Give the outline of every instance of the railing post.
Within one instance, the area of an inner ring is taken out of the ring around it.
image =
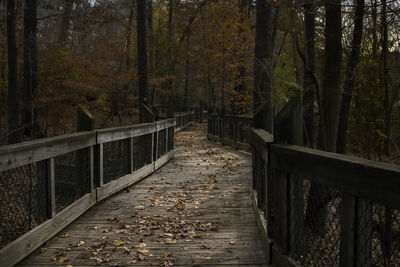
[[[224,132],[224,120],[223,122],[222,117],[219,117],[219,121],[220,125],[219,130],[219,135],[221,143],[222,143],[223,136]]]
[[[281,232],[276,233],[279,237],[283,252],[286,254],[291,251],[295,253],[302,253],[304,246],[304,226],[305,222],[304,213],[304,199],[303,178],[289,173],[274,173],[278,176],[273,180],[276,184],[279,204],[277,207],[280,219],[276,226]],[[274,138],[276,142],[281,143],[286,142],[295,145],[303,145],[303,126],[302,103],[302,96],[300,91],[297,91],[297,95],[290,100],[281,110],[277,115],[274,121]]]
[[[85,192],[86,194],[89,187],[91,188],[90,171],[89,172],[89,178],[87,175],[87,168],[90,168],[90,149],[82,149],[77,151],[77,162],[76,166],[77,170],[77,177],[75,177],[75,192],[77,197],[81,197]],[[94,131],[94,119],[90,112],[86,108],[81,105],[79,105],[77,109],[77,132],[88,131]]]
[[[171,138],[172,142],[172,150],[174,150],[175,146],[175,134],[174,127],[172,127],[172,132],[171,130],[172,134],[172,140]]]
[[[158,158],[158,152],[159,148],[158,146],[159,140],[158,142],[159,136],[159,128],[157,123],[156,128],[155,135],[156,133],[155,140],[155,162]]]
[[[168,152],[168,129],[170,128],[165,128],[165,149],[166,155]]]
[[[257,162],[257,151],[253,146],[252,148],[252,168],[253,180],[253,184],[252,182],[253,189],[257,190],[257,167],[258,169]]]
[[[90,190],[92,193],[94,189],[95,191],[95,157],[94,150],[95,150],[94,146],[91,146],[89,149],[89,159],[90,175],[89,180],[90,178]]]
[[[237,120],[235,120],[233,126],[233,136],[234,142],[238,142],[238,133],[237,135],[238,131],[238,126],[239,124]]]
[[[131,137],[128,139],[129,153],[129,159],[128,157],[129,163],[129,169],[130,173],[133,173],[134,171],[134,139],[135,138]]]
[[[155,132],[154,132],[152,133],[151,134],[151,140],[152,138],[151,145],[151,162],[153,165],[153,171],[155,168],[155,162],[156,158],[155,153]]]
[[[100,187],[103,186],[103,143],[101,143],[96,145],[94,150],[95,156],[95,168],[96,186]]]
[[[55,187],[55,158],[51,158],[47,160],[47,171],[48,191],[48,197],[49,195],[48,201],[49,213],[49,217],[52,218],[56,215],[56,199],[55,194],[56,196]]]
[[[371,266],[372,250],[372,208],[368,201],[362,200],[360,198],[344,193],[343,192],[342,199],[341,222],[340,245],[340,266]]]

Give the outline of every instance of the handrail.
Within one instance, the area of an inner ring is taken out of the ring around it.
[[[12,145],[0,146],[0,172],[3,171],[43,160],[76,150],[95,145],[96,143],[96,131],[90,132],[82,132],[66,135],[47,138],[15,144]]]
[[[239,124],[240,118],[233,116],[223,116],[216,114],[210,114],[208,122],[208,138],[218,141],[232,137],[224,132],[224,123],[246,128],[234,131],[248,131],[245,140],[252,147],[254,207],[257,213],[257,222],[265,249],[268,262],[276,266],[357,266],[396,266],[400,264],[400,170],[399,166],[309,148],[286,144],[275,144],[273,135],[262,129],[249,129],[247,125]]]
[[[0,241],[0,257],[2,266],[12,266],[28,255],[99,201],[138,181],[158,169],[172,157],[174,152],[174,135],[176,124],[176,117],[156,122],[98,130],[48,138],[0,147],[0,187],[8,193],[0,196]],[[194,120],[193,112],[178,115],[183,119],[181,128]],[[14,229],[23,229],[17,233]]]
[[[358,265],[363,262],[368,266],[373,262],[378,265],[384,261],[396,265],[400,257],[400,248],[396,245],[392,244],[400,235],[400,167],[393,165],[299,146],[284,144],[274,144],[272,135],[262,129],[251,129],[251,142],[253,150],[253,185],[256,197],[256,207],[260,216],[259,223],[265,222],[261,229],[269,252],[268,257],[275,266],[322,265],[339,265],[343,266]],[[329,251],[318,251],[316,240],[329,247]],[[389,245],[395,246],[390,252],[377,248]],[[321,215],[328,219],[321,221]]]
[[[303,147],[291,145],[280,145],[274,144],[270,146],[270,167],[276,169],[300,176],[313,177],[315,181],[321,184],[338,189],[343,192],[359,197],[382,203],[395,209],[400,209],[400,166],[344,155]]]
[[[208,114],[208,130],[207,135],[208,139],[220,142],[227,145],[234,147],[238,149],[248,150],[249,148],[247,139],[248,135],[248,131],[253,124],[253,118],[250,116],[228,115],[212,114]]]

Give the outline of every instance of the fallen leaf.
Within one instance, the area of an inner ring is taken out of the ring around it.
[[[107,233],[112,231],[112,227],[111,226],[106,228],[103,230],[103,233]]]
[[[163,240],[165,244],[176,244],[177,242],[177,240],[175,239],[166,238]]]
[[[58,262],[66,262],[70,260],[66,257],[62,256],[58,258]]]
[[[229,244],[231,245],[235,245],[237,243],[234,241],[230,241]]]
[[[72,235],[67,233],[63,235],[60,236],[63,238],[67,238],[72,237]]]
[[[117,239],[115,240],[114,240],[113,244],[116,246],[120,246],[123,245],[131,243],[130,242]]]
[[[40,248],[40,252],[43,253],[47,251],[49,249],[47,248]]]

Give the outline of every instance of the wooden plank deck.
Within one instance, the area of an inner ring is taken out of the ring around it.
[[[206,140],[204,126],[197,124],[177,134],[175,158],[154,174],[98,204],[28,257],[21,262],[18,266],[133,266],[266,266],[266,261],[256,226],[255,214],[252,206],[251,191],[251,156]]]

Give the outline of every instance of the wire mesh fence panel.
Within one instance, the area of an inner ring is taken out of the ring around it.
[[[365,240],[365,247],[371,250],[371,259],[367,258],[363,266],[367,266],[370,262],[372,266],[400,266],[400,209],[393,209],[381,204],[375,203],[368,203],[365,207],[363,213],[368,215],[368,218],[370,223],[363,227],[363,240]]]
[[[48,203],[47,164],[45,160],[0,172],[0,249],[12,241],[16,239],[36,226],[42,223],[49,218]]]
[[[307,266],[339,266],[340,237],[341,229],[341,207],[342,197],[339,191],[311,181],[305,178],[301,183],[296,182],[291,191],[291,208],[295,210],[290,211],[292,216],[290,223],[291,249],[291,256],[302,265]],[[298,185],[302,185],[303,204],[301,199],[295,189]],[[295,179],[302,179],[296,176]]]
[[[231,139],[233,138],[232,129],[233,131],[232,122],[230,119],[224,119],[226,120],[222,120],[223,131],[223,138]]]
[[[144,151],[142,151],[144,159],[143,166],[151,163],[152,161],[152,139],[153,135],[152,134],[148,134],[141,137],[143,138],[144,148],[145,146]]]
[[[157,158],[161,158],[160,157],[166,154],[166,129],[165,129],[158,132],[158,154]]]
[[[182,118],[181,116],[177,118],[177,121],[178,127],[182,127],[183,125],[183,116]]]
[[[153,135],[151,134],[147,134],[147,135],[136,137],[133,138],[133,162],[134,170],[137,170],[148,164],[152,162],[152,139]]]
[[[56,207],[56,212],[60,211],[90,191],[90,166],[89,149],[87,148],[65,154],[55,157],[55,185]]]
[[[130,164],[129,160],[130,156],[130,152],[129,147],[130,147],[129,138],[120,140],[104,143],[103,148],[103,183],[105,184],[120,177],[130,173]]]
[[[158,146],[157,148],[158,142],[158,132],[155,132],[153,135],[153,144],[154,148],[152,152],[153,153],[152,158],[153,156],[153,161],[156,161],[158,158]]]
[[[219,135],[218,128],[218,121],[215,116],[211,116],[209,120],[210,121],[211,129],[210,134],[218,136]]]
[[[167,152],[171,151],[172,149],[173,151],[174,145],[174,127],[171,127],[167,129],[168,131],[168,139]]]
[[[219,122],[217,118],[215,117],[213,117],[212,120],[213,129],[211,130],[213,130],[212,134],[218,136],[219,136]]]
[[[237,130],[238,132],[237,137],[238,141],[245,143],[249,142],[248,141],[246,138],[251,127],[252,119],[246,119],[238,122],[238,126]]]

